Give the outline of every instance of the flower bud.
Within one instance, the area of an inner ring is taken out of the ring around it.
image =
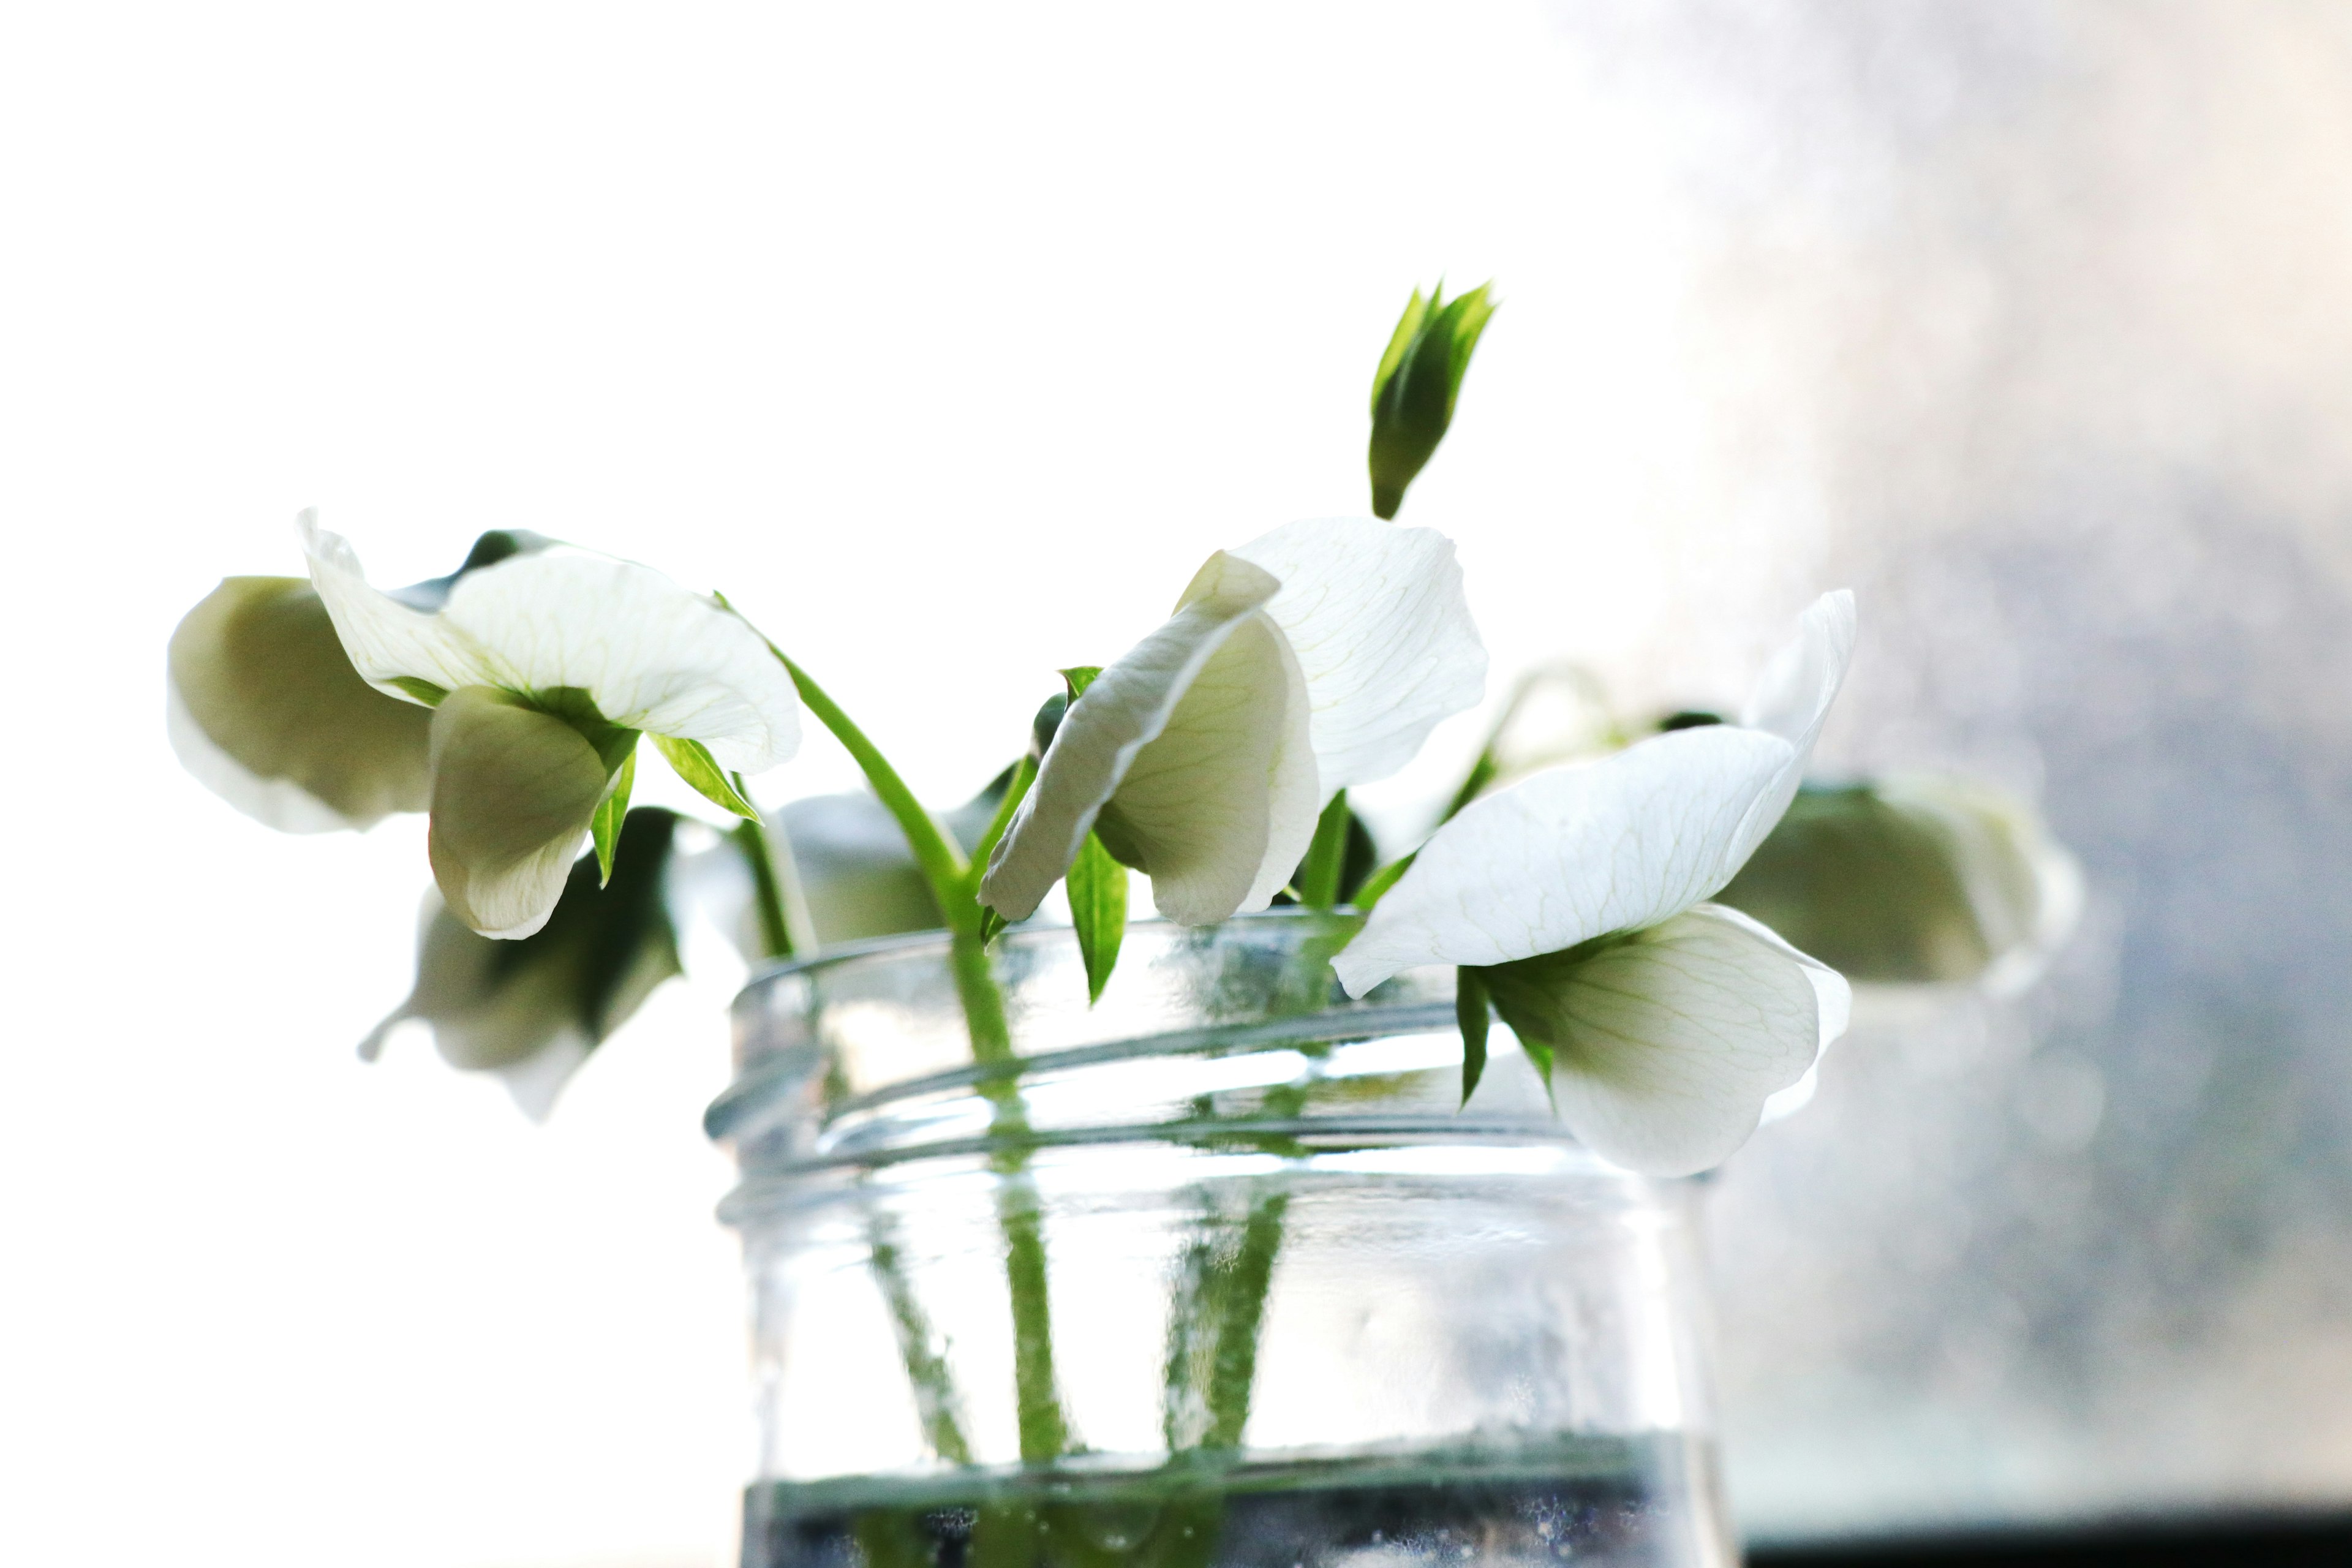
[[[1496,307],[1487,295],[1491,285],[1482,285],[1449,301],[1443,300],[1442,283],[1425,298],[1416,289],[1395,330],[1376,374],[1371,397],[1372,429],[1368,454],[1375,515],[1393,520],[1408,486],[1429,460],[1447,431],[1464,376],[1479,339]]]

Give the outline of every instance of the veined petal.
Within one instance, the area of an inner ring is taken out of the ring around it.
[[[499,667],[486,651],[438,614],[414,608],[371,586],[348,540],[318,525],[315,510],[307,509],[297,518],[313,585],[326,606],[348,658],[361,677],[388,695],[412,702],[418,700],[394,682],[402,679],[422,680],[448,692],[463,687],[505,685]]]
[[[1163,731],[1193,680],[1239,625],[1257,614],[1281,585],[1269,573],[1221,552],[1202,567],[1170,620],[1099,674],[1063,719],[1015,820],[996,847],[982,885],[982,900],[1009,921],[1028,918],[1068,866],[1141,750]]]
[[[307,512],[302,525],[314,578],[356,667],[381,689],[396,692],[395,678],[419,679],[443,688],[488,686],[529,695],[574,688],[588,692],[602,717],[616,726],[701,742],[726,769],[756,773],[791,757],[798,744],[798,703],[789,676],[758,632],[741,619],[647,567],[564,546],[519,554],[460,575],[437,614],[415,610],[369,586],[347,542],[321,529]]]
[[[427,713],[373,690],[352,669],[320,596],[300,578],[235,577],[226,579],[183,618],[170,643],[167,722],[173,748],[191,773],[239,810],[283,831],[308,832],[369,826],[392,812],[422,810],[425,805]]]
[[[1657,924],[1709,897],[1729,880],[1748,851],[1742,836],[1758,801],[1777,785],[1793,749],[1777,735],[1727,725],[1668,732],[1597,761],[1542,773],[1469,805],[1434,835],[1333,965],[1350,994],[1358,996],[1402,969],[1422,964],[1497,964],[1561,952],[1599,936]]]
[[[1471,617],[1453,543],[1433,529],[1403,528],[1370,517],[1304,520],[1280,527],[1231,552],[1265,568],[1283,584],[1265,611],[1287,635],[1303,673],[1311,710],[1310,730],[1323,794],[1390,776],[1410,761],[1438,721],[1477,704],[1483,695],[1488,659]]]
[[[482,935],[503,938],[527,937],[547,923],[611,779],[595,749],[568,723],[524,706],[519,698],[494,689],[472,687],[452,691],[434,711],[431,726],[432,811],[428,847],[436,879],[454,915]]]
[[[1788,742],[1795,752],[1772,787],[1756,804],[1752,818],[1741,827],[1741,862],[1760,844],[1788,808],[1799,786],[1829,710],[1843,684],[1850,664],[1856,634],[1855,601],[1851,590],[1839,590],[1821,595],[1801,616],[1798,636],[1778,652],[1759,678],[1741,715],[1741,725],[1777,735]]]
[[[1289,879],[1313,840],[1320,800],[1305,680],[1284,632],[1262,611],[1239,621],[1188,686],[1161,732],[1140,749],[1094,826],[1114,856],[1149,873],[1158,912],[1182,925],[1210,924],[1238,912],[1263,910]]]
[[[1549,1047],[1553,1054],[1552,1086],[1561,1117],[1579,1139],[1614,1163],[1656,1175],[1685,1175],[1720,1163],[1753,1133],[1768,1099],[1801,1080],[1824,1047],[1845,1030],[1851,997],[1843,979],[1737,911],[1704,905],[1587,953],[1558,953],[1493,968],[1483,974],[1502,1019],[1525,1039]]]

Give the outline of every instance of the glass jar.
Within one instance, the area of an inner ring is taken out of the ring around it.
[[[1343,919],[1281,910],[1200,930],[1139,922],[1097,1005],[1071,931],[1013,931],[991,950],[992,989],[942,936],[892,940],[769,973],[736,1003],[739,1077],[708,1121],[736,1149],[744,1178],[721,1212],[742,1233],[751,1286],[760,1451],[744,1515],[746,1567],[1190,1568],[1517,1561],[1683,1566],[1736,1563],[1718,1498],[1702,1364],[1693,1184],[1633,1176],[1583,1150],[1550,1114],[1544,1086],[1501,1026],[1478,1091],[1465,1107],[1450,969],[1410,973],[1350,1003],[1327,963],[1350,929]]]

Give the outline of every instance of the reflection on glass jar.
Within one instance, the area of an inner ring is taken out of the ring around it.
[[[1093,1008],[1070,931],[1012,931],[992,949],[1011,1049],[974,1064],[945,938],[900,939],[769,973],[737,1002],[738,1079],[708,1120],[736,1148],[744,1177],[724,1212],[743,1235],[752,1289],[760,1456],[746,1507],[746,1564],[1300,1564],[1530,1560],[1682,1567],[1735,1560],[1718,1500],[1699,1345],[1692,1184],[1638,1178],[1591,1157],[1551,1118],[1540,1080],[1505,1037],[1473,1100],[1458,1109],[1461,1059],[1448,971],[1412,972],[1353,1004],[1334,987],[1327,961],[1346,928],[1329,917],[1282,910],[1202,930],[1138,924],[1111,985]]]

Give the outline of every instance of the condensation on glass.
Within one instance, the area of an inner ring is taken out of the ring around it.
[[[1326,923],[1280,912],[1199,931],[1138,924],[1110,988],[1092,1009],[1070,932],[1011,932],[995,948],[1016,1060],[1005,1070],[975,1069],[943,943],[921,938],[779,971],[748,987],[736,1006],[739,1078],[709,1121],[736,1148],[744,1177],[724,1214],[742,1232],[751,1288],[760,1453],[747,1503],[746,1562],[1188,1563],[1490,1561],[1696,1565],[1732,1561],[1717,1495],[1701,1355],[1691,1184],[1641,1179],[1598,1162],[1562,1131],[1527,1062],[1499,1030],[1492,1068],[1465,1110],[1449,971],[1412,973],[1351,1005],[1331,986]],[[1015,1219],[1027,1215],[1041,1249],[1060,1458],[1039,1458],[1035,1299],[1021,1321],[1007,1281]]]

